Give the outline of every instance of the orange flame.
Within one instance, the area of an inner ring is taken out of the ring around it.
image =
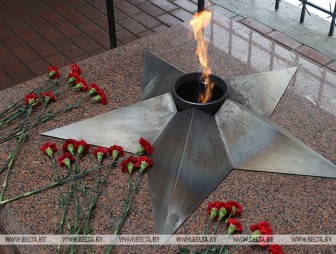
[[[198,102],[205,103],[211,99],[212,95],[212,90],[214,86],[214,83],[210,81],[211,70],[208,65],[207,50],[207,43],[204,38],[203,30],[210,22],[212,15],[212,11],[204,10],[195,14],[190,22],[192,29],[193,27],[194,37],[197,42],[196,56],[198,55],[200,63],[203,69],[202,77],[203,81],[204,79],[205,89],[204,93],[199,94]]]

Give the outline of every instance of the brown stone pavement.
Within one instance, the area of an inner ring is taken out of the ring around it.
[[[48,66],[53,65],[62,67],[98,54],[109,49],[109,42],[105,0],[66,0],[62,1],[46,0],[31,0],[27,1],[21,0],[0,0],[0,90],[4,89],[46,73]],[[197,9],[197,0],[114,0],[118,46],[162,30],[190,19]],[[336,72],[336,62],[314,50],[299,43],[276,31],[252,19],[245,19],[217,5],[213,5],[209,8],[244,24],[290,49],[298,52],[321,65],[325,65]]]

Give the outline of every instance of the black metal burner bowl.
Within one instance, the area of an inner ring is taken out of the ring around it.
[[[202,82],[202,73],[198,72],[194,72],[192,73],[187,73],[178,78],[173,84],[172,89],[173,98],[177,107],[179,111],[182,111],[194,107],[200,110],[209,114],[214,115],[218,111],[220,107],[224,102],[228,94],[229,88],[225,81],[221,78],[216,75],[212,74],[210,75],[210,79],[214,84],[212,92],[212,96],[210,100],[206,103],[198,103],[199,93],[204,91],[204,85]]]

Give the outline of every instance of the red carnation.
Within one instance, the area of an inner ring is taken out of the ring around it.
[[[70,72],[73,73],[77,73],[79,76],[82,72],[79,66],[75,63],[71,65],[70,68]]]
[[[51,79],[58,79],[60,77],[58,68],[55,66],[50,66],[48,69],[48,77]]]
[[[153,165],[153,161],[149,158],[146,156],[139,156],[136,164],[136,167],[139,168],[139,169],[141,173],[145,171],[146,170],[147,170]]]
[[[217,205],[216,206],[216,202],[212,202],[208,203],[207,209],[207,213],[209,214],[211,219],[213,219],[217,217],[218,215],[218,211],[219,209]]]
[[[49,142],[47,142],[43,144],[40,148],[40,150],[44,152],[44,154],[49,155],[47,156],[52,157],[54,152],[58,152],[56,151],[58,150],[55,143]]]
[[[270,245],[268,249],[269,253],[274,254],[284,254],[282,247],[279,245]]]
[[[76,143],[77,153],[79,154],[83,154],[88,152],[90,148],[90,145],[88,144],[87,143],[85,140],[79,140],[81,141],[77,141]]]
[[[89,86],[89,90],[88,94],[91,96],[97,94],[98,94],[101,89],[97,84],[93,83]]]
[[[30,93],[32,94],[26,94],[24,98],[26,105],[28,105],[37,106],[38,104],[38,96],[34,93]]]
[[[222,203],[223,203],[220,208],[218,214],[218,219],[220,220],[224,218],[228,213],[229,208],[228,207],[227,203],[221,202]]]
[[[92,100],[95,102],[99,102],[103,104],[104,105],[106,105],[108,101],[107,102],[107,98],[105,92],[101,89],[100,89],[96,92],[99,94],[95,96]]]
[[[67,83],[72,83],[73,85],[76,81],[77,80],[80,78],[79,74],[75,72],[75,73],[70,72],[67,77],[68,78]]]
[[[125,156],[124,155],[124,151],[122,147],[117,145],[114,145],[110,147],[109,150],[110,154],[111,154],[113,159],[115,160],[119,157]]]
[[[207,212],[210,216],[211,212],[211,211],[214,207],[216,210],[219,210],[217,205],[215,204],[218,202],[209,202],[207,208]]]
[[[75,153],[75,149],[77,149],[77,141],[73,139],[69,139],[67,140],[66,140],[62,147],[63,152],[67,152],[67,151],[71,153],[73,156]]]
[[[101,103],[104,105],[106,105],[108,102],[105,92],[102,90],[99,92],[99,96],[101,97]]]
[[[152,155],[154,151],[152,145],[147,140],[142,137],[139,140],[139,144],[142,146],[138,149],[137,154],[142,154],[146,153],[150,155],[151,153]]]
[[[234,217],[239,217],[241,214],[243,209],[241,205],[235,201],[228,201],[227,204],[228,212]]]
[[[208,203],[207,212],[210,216],[211,219],[215,219],[216,220],[221,219],[225,216],[227,211],[226,212],[225,204],[227,203],[217,201],[216,202],[212,202]]]
[[[52,101],[56,101],[56,98],[53,92],[49,91],[51,92],[44,92],[42,93],[42,97],[46,98],[45,99],[45,103],[47,104]]]
[[[74,88],[84,92],[87,92],[88,88],[88,85],[85,79],[81,77],[78,77],[75,82],[75,84],[76,84]]]
[[[75,160],[75,158],[69,153],[65,153],[60,157],[58,158],[58,162],[61,167],[65,166],[70,169],[71,163],[71,162]]]
[[[267,235],[272,235],[272,230],[269,223],[264,221],[263,221],[256,224],[250,226],[250,230],[252,231],[254,236]],[[267,246],[267,238],[265,237],[261,237],[262,240],[259,243],[260,246],[263,247]]]
[[[230,235],[235,233],[236,232],[241,232],[242,230],[242,224],[238,221],[232,218],[231,218],[227,221],[228,229],[228,234],[230,234]]]
[[[93,152],[93,153],[96,157],[99,163],[103,160],[104,156],[106,156],[108,154],[109,150],[107,148],[99,147],[97,148],[95,148]]]
[[[131,173],[132,173],[134,168],[136,165],[138,161],[136,158],[132,157],[129,158],[124,160],[121,164],[121,168],[122,172]]]
[[[250,230],[253,232],[257,231],[258,230],[260,234],[267,235],[267,234],[270,235],[272,234],[272,230],[269,223],[265,221],[261,221],[263,222],[260,222],[256,224],[250,226]]]

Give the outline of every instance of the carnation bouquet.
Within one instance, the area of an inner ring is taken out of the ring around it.
[[[228,236],[241,233],[243,230],[243,226],[238,219],[242,214],[243,208],[238,202],[234,201],[222,202],[223,201],[209,202],[206,210],[209,216],[209,219],[204,232],[204,235],[210,234],[213,235],[226,235]],[[247,240],[237,247],[231,248],[227,245],[216,246],[210,245],[203,249],[196,248],[193,252],[187,248],[180,248],[178,252],[180,254],[186,254],[190,253],[199,254],[216,254],[214,253],[222,254],[239,253],[239,249],[247,243],[257,241],[260,247],[262,247],[261,251],[263,254],[266,249],[266,253],[275,254],[284,254],[283,250],[281,246],[276,244],[270,244],[269,239],[273,233],[270,224],[264,220],[250,226],[251,235]]]

